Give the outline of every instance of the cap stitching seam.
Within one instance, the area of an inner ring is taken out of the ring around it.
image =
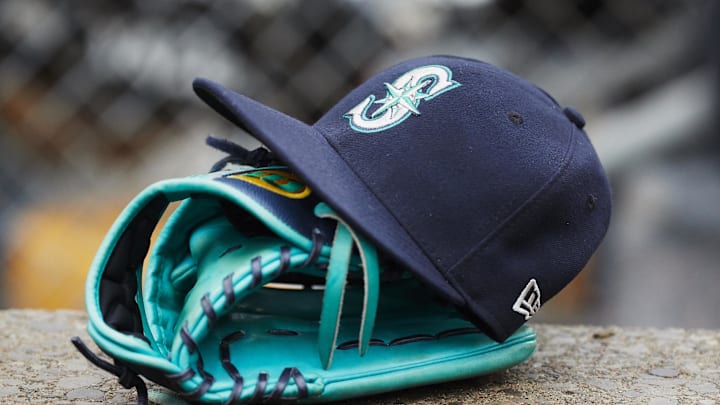
[[[464,262],[470,257],[476,254],[480,251],[486,248],[490,241],[494,240],[497,235],[508,230],[514,226],[513,222],[522,216],[523,212],[527,210],[533,203],[545,197],[548,190],[560,179],[561,179],[575,156],[574,151],[578,141],[575,133],[576,128],[572,125],[570,136],[571,140],[563,158],[563,162],[561,166],[546,183],[509,216],[504,221],[464,255],[454,264],[450,268],[446,274],[449,275],[455,271],[460,264]],[[482,311],[486,318],[491,320],[506,334],[507,332],[500,324],[495,316],[485,310]],[[465,298],[465,291],[459,290],[461,293]],[[466,298],[466,302],[473,302],[473,301]],[[454,286],[455,282],[450,284]]]
[[[577,140],[574,134],[575,130],[572,127],[571,134],[571,142],[569,142],[568,147],[563,158],[563,163],[550,179],[519,207],[512,213],[499,225],[484,238],[474,246],[464,255],[449,268],[448,273],[454,271],[457,266],[486,245],[498,234],[502,232],[526,210],[536,201],[542,198],[544,193],[559,179],[568,167],[574,155],[574,151]]]
[[[517,76],[511,72],[505,71],[495,71],[491,69],[483,73],[504,80],[521,81],[526,83],[540,94],[533,92],[528,93],[542,103],[547,103],[547,107],[551,108],[552,110],[559,111],[560,107],[556,100],[541,88]],[[447,275],[451,270],[465,259],[465,256],[446,267],[441,264],[441,259],[432,244],[427,242],[427,237],[413,237],[413,239],[421,250],[430,260],[436,270],[448,281]],[[488,224],[495,223],[500,219],[504,217],[506,220],[514,215],[518,209],[513,210],[508,214],[509,208],[510,210],[516,201],[511,200],[505,202],[494,214],[475,224],[475,228],[485,228]],[[406,227],[414,233],[416,226],[409,225],[411,226]],[[479,245],[475,245],[470,249],[471,253]],[[490,232],[490,234],[496,233],[497,228]],[[486,65],[492,67],[492,65],[482,62],[480,62]],[[567,150],[563,158],[567,158]],[[548,184],[543,185],[545,188]],[[534,194],[530,198],[534,198]],[[570,137],[573,137],[571,132]]]

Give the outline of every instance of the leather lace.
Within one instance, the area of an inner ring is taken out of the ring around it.
[[[78,336],[73,336],[71,341],[78,351],[88,360],[94,365],[118,377],[119,383],[125,388],[135,388],[137,393],[137,401],[138,405],[143,405],[148,404],[148,393],[146,385],[140,377],[126,366],[118,363],[112,364],[93,353]]]
[[[249,150],[231,141],[223,139],[216,138],[212,136],[207,136],[206,140],[206,144],[220,151],[227,153],[228,155],[217,162],[211,167],[210,172],[215,172],[221,170],[229,164],[246,165],[244,166],[260,167],[280,165],[285,165],[278,160],[274,153],[262,147],[259,147],[253,150]]]

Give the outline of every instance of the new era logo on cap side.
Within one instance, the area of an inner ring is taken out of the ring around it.
[[[430,100],[443,93],[462,85],[452,79],[452,71],[444,65],[430,65],[416,68],[404,73],[392,83],[384,83],[386,91],[385,98],[377,100],[375,95],[370,95],[344,115],[349,121],[351,127],[357,131],[367,133],[383,131],[399,124],[412,115],[420,115],[419,104],[423,101]],[[373,104],[381,104],[378,108],[368,115],[368,111]]]
[[[531,279],[519,295],[513,306],[514,311],[524,316],[525,320],[529,320],[539,309],[541,305],[540,289],[535,279]]]

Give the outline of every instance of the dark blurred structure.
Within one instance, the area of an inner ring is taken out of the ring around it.
[[[310,123],[369,74],[400,60],[425,54],[457,54],[496,63],[541,85],[563,104],[576,106],[588,120],[587,128],[612,179],[615,193],[615,216],[605,244],[577,283],[553,302],[541,319],[574,322],[720,327],[715,309],[720,301],[713,287],[720,284],[720,162],[713,113],[717,56],[716,8],[704,2],[596,0],[576,1],[465,0],[381,1],[167,1],[151,2],[0,0],[0,258],[6,271],[5,306],[79,306],[83,297],[76,297],[89,260],[113,216],[134,193],[156,179],[205,171],[218,155],[201,145],[204,134],[215,133],[251,146],[254,142],[197,101],[189,86],[195,76],[206,76]],[[48,273],[53,275],[54,289],[42,290],[32,283],[48,284]]]

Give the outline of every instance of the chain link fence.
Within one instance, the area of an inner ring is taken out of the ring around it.
[[[244,1],[99,1],[0,0],[0,231],[0,255],[12,280],[26,280],[22,274],[37,272],[41,280],[49,270],[20,257],[50,256],[52,251],[40,246],[27,253],[22,252],[38,233],[49,231],[41,218],[33,231],[27,231],[38,209],[73,219],[67,227],[94,226],[86,207],[114,200],[113,213],[134,193],[154,179],[191,174],[206,170],[217,156],[202,146],[203,136],[212,132],[250,147],[254,141],[216,115],[196,99],[189,85],[195,76],[205,76],[309,123],[315,120],[336,101],[371,74],[402,59],[427,54],[456,54],[493,62],[537,83],[563,103],[577,106],[589,120],[589,132],[619,185],[630,165],[649,150],[655,156],[671,150],[709,150],[716,147],[714,134],[708,135],[711,73],[708,62],[711,8],[703,2],[598,0],[526,1],[521,0],[325,1],[260,0]],[[5,294],[5,305],[44,305]],[[621,133],[611,124],[622,121],[624,129],[638,127],[638,134]],[[598,267],[623,267],[618,262],[598,260]],[[593,295],[593,289],[580,289],[579,296]],[[77,306],[76,301],[59,301],[57,305]],[[89,254],[98,245],[82,246]],[[84,275],[86,268],[70,270]]]

